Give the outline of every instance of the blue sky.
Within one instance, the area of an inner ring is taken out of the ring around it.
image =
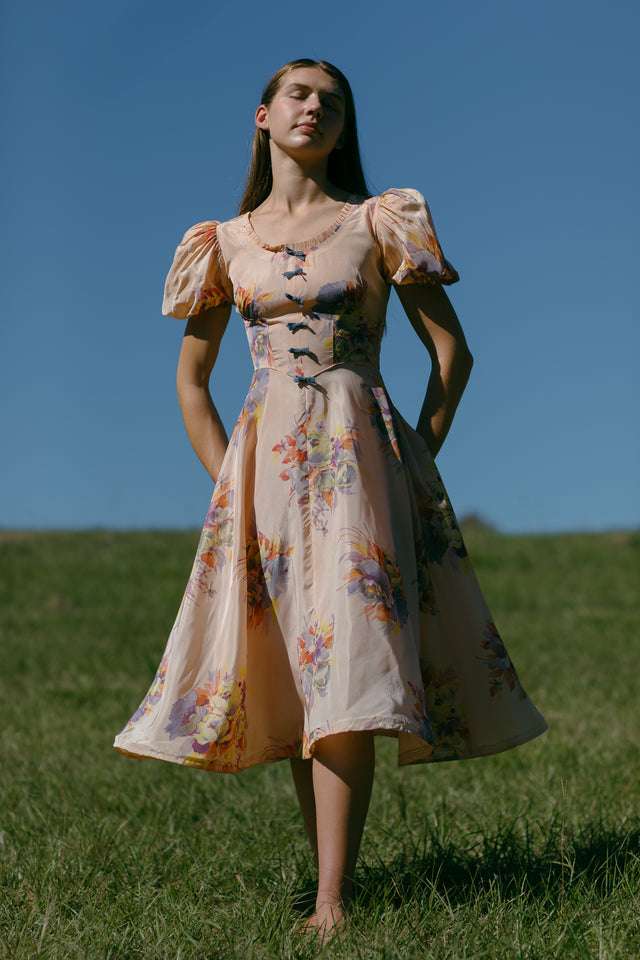
[[[198,527],[206,512],[212,485],[189,447],[176,401],[174,374],[183,325],[159,314],[164,277],[184,230],[198,220],[234,216],[246,170],[255,107],[264,82],[280,64],[299,56],[329,59],[346,72],[354,87],[365,168],[374,193],[392,186],[417,186],[428,198],[443,247],[463,278],[450,292],[476,360],[471,382],[438,463],[459,516],[477,512],[506,533],[638,527],[640,521],[638,414],[638,207],[637,40],[640,17],[636,2],[472,0],[393,7],[385,3],[293,5],[193,0],[188,4],[116,0],[98,5],[70,1],[18,3],[5,6],[1,70],[5,74],[2,263],[5,300],[1,337],[2,471],[0,526],[24,528]],[[383,373],[395,404],[407,419],[416,421],[428,372],[427,358],[394,297],[383,352]],[[212,392],[228,429],[232,429],[250,380],[250,359],[240,319],[234,312],[212,380]]]

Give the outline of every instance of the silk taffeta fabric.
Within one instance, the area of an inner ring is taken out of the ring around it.
[[[255,370],[216,483],[187,587],[159,669],[145,699],[114,743],[120,752],[227,772],[289,757],[309,758],[318,739],[341,732],[371,730],[398,738],[399,764],[466,758],[498,752],[538,736],[547,726],[522,687],[485,602],[466,551],[449,499],[425,442],[394,409],[379,373],[379,356],[390,284],[453,283],[458,275],[443,256],[426,202],[416,190],[391,190],[376,198],[350,198],[328,230],[313,239],[272,246],[259,239],[247,214],[223,223],[205,222],[188,231],[178,248],[167,280],[163,312],[182,319],[211,307],[233,302],[244,321]]]

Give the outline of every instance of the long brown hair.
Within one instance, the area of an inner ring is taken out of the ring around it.
[[[285,77],[293,70],[303,67],[319,67],[339,84],[345,103],[345,114],[342,147],[334,149],[328,158],[327,171],[329,181],[334,185],[351,193],[366,197],[370,196],[362,168],[359,149],[353,94],[347,79],[339,69],[328,62],[303,58],[291,61],[278,70],[267,83],[262,95],[261,104],[269,106]],[[256,128],[253,142],[249,173],[239,210],[240,215],[254,210],[270,195],[273,182],[268,132]]]

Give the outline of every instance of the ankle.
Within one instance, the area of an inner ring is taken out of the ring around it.
[[[345,910],[353,900],[353,882],[349,879],[343,876],[339,886],[328,885],[318,887],[316,899],[316,906],[338,907]]]
[[[342,910],[344,907],[344,899],[339,893],[331,892],[319,892],[316,899],[316,910],[325,909],[332,909],[337,908]]]

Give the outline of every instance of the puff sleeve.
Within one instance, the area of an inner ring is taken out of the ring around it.
[[[383,273],[388,282],[394,284],[421,283],[433,283],[451,284],[459,280],[458,273],[443,255],[428,206],[422,195],[415,189],[393,189],[387,191],[377,198],[373,210],[373,230],[382,251]]]
[[[233,302],[233,292],[217,238],[218,221],[206,221],[190,228],[177,248],[165,285],[162,313],[182,320],[195,315],[205,309]]]

